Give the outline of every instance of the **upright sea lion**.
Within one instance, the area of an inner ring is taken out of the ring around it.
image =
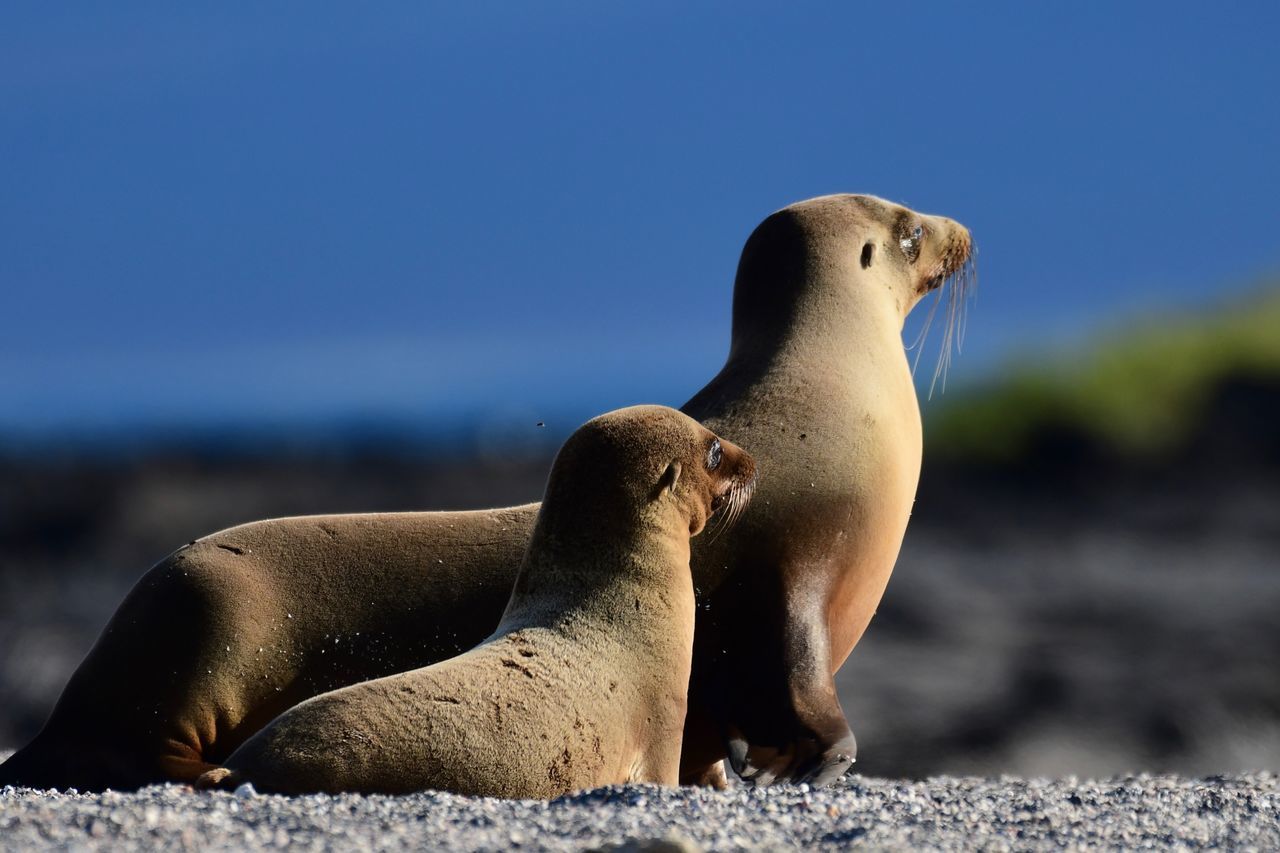
[[[347,792],[399,794],[429,789],[484,796],[550,798],[581,789],[631,782],[677,783],[693,641],[695,600],[689,565],[691,541],[719,505],[734,516],[743,508],[754,483],[754,463],[747,454],[674,409],[642,405],[602,415],[575,431],[557,455],[528,547],[503,618],[492,637],[470,651],[444,662],[325,693],[290,709],[236,750],[219,769],[201,775],[196,787],[233,787],[247,780],[263,791],[282,793]]]
[[[692,566],[699,607],[681,779],[713,781],[726,753],[739,772],[762,783],[773,778],[824,782],[842,773],[854,758],[854,743],[831,677],[862,635],[886,586],[910,515],[921,457],[921,420],[900,332],[909,310],[953,275],[952,305],[963,295],[971,241],[961,225],[867,196],[837,195],[800,202],[770,215],[748,239],[737,271],[731,349],[723,370],[682,409],[717,433],[752,449],[764,479],[751,511],[730,535],[694,542]],[[311,695],[450,658],[484,640],[501,616],[536,516],[536,504],[495,511],[317,516],[258,521],[210,535],[170,555],[139,580],[69,683],[42,732],[0,768],[0,784],[128,788],[165,780],[190,781],[212,768],[272,718]]]
[[[824,783],[841,775],[854,760],[856,744],[838,700],[833,677],[871,621],[896,561],[914,500],[921,463],[922,433],[918,402],[901,335],[906,316],[920,300],[953,276],[943,354],[945,360],[971,277],[969,232],[951,219],[923,215],[873,197],[840,195],[815,198],[783,209],[760,224],[744,246],[735,283],[731,350],[725,368],[681,410],[752,450],[761,471],[762,489],[748,518],[728,537],[698,542],[693,559],[695,582],[703,585],[683,760],[687,769],[706,767],[726,753],[738,774],[762,784],[778,778]]]

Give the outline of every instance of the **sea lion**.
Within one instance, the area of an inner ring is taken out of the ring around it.
[[[460,656],[427,667],[349,686],[307,700],[282,714],[235,751],[222,767],[199,776],[196,786],[232,788],[248,780],[260,791],[277,793],[348,792],[398,794],[434,789],[479,796],[551,798],[582,789],[635,781],[677,785],[693,641],[695,600],[689,565],[690,543],[717,507],[733,517],[744,508],[756,479],[751,456],[677,411],[662,406],[638,406],[601,415],[578,429],[558,452],[516,582],[500,624],[489,639]]]
[[[769,215],[744,246],[735,284],[731,348],[724,368],[682,409],[717,433],[752,450],[764,478],[750,514],[730,535],[695,540],[691,570],[700,599],[681,776],[686,781],[722,782],[721,757],[758,783],[780,778],[822,783],[842,773],[854,759],[854,739],[839,704],[832,676],[865,630],[889,578],[910,514],[921,458],[921,418],[900,330],[912,307],[952,276],[951,305],[963,304],[972,241],[962,225],[869,196],[837,195],[803,201]],[[227,758],[248,737],[288,707],[326,690],[431,664],[460,653],[484,639],[499,621],[538,510],[533,504],[494,511],[310,516],[254,522],[213,534],[174,552],[146,574],[125,600],[68,684],[42,732],[0,768],[0,784],[125,789],[165,780],[190,781]]]
[[[763,784],[781,778],[823,784],[841,775],[854,761],[856,744],[836,694],[833,678],[873,617],[898,555],[915,497],[922,455],[922,429],[914,382],[901,337],[906,316],[921,299],[953,277],[940,369],[944,369],[972,280],[972,240],[966,228],[947,218],[922,215],[875,197],[822,196],[781,209],[758,226],[743,249],[734,290],[732,343],[726,366],[681,409],[713,430],[751,448],[761,471],[762,489],[747,520],[729,537],[699,542],[694,551],[694,576],[705,592],[698,622],[684,760],[686,768],[708,767],[725,753],[740,776]],[[691,736],[698,725],[705,725],[703,737]]]

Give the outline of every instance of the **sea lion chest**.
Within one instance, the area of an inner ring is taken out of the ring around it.
[[[896,561],[913,504],[920,471],[922,436],[919,408],[905,357],[899,354],[868,370],[829,365],[766,373],[723,407],[714,405],[714,396],[695,398],[685,409],[712,429],[751,450],[758,463],[760,482],[751,506],[733,531],[720,538],[706,537],[694,547],[695,578],[714,584],[735,569],[781,573],[782,587],[827,609],[833,662],[841,663],[869,623]]]

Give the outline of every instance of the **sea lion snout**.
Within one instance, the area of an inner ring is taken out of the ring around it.
[[[713,481],[711,508],[712,516],[723,511],[717,531],[722,532],[733,524],[746,508],[755,489],[758,479],[758,471],[754,457],[733,443],[723,439],[719,439],[722,460],[713,473],[717,475]]]
[[[921,251],[918,292],[922,296],[938,289],[950,278],[956,277],[958,285],[965,285],[972,279],[971,264],[974,243],[970,231],[956,220],[940,216],[921,216],[925,231],[916,240]],[[903,242],[911,242],[910,237]],[[962,286],[956,288],[962,290]]]
[[[718,475],[713,492],[716,498],[721,500],[729,497],[734,491],[753,487],[758,475],[755,460],[748,452],[729,441],[720,438],[720,445],[723,462],[715,469]]]

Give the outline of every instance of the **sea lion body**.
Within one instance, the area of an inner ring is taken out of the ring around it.
[[[202,787],[232,787],[249,780],[258,790],[285,793],[329,792],[406,793],[429,788],[485,796],[552,798],[574,790],[630,782],[677,783],[693,639],[695,602],[689,567],[689,538],[703,528],[717,498],[739,510],[755,479],[751,457],[673,409],[646,406],[620,410],[590,421],[570,438],[560,453],[508,606],[494,635],[471,651],[435,665],[342,688],[310,699],[284,713],[197,782]]]
[[[950,219],[926,216],[869,197],[827,196],[792,205],[762,222],[745,245],[735,287],[733,346],[724,370],[681,409],[753,450],[761,469],[762,488],[750,514],[730,537],[696,543],[694,577],[706,584],[689,701],[719,722],[733,768],[745,778],[765,783],[779,777],[824,783],[852,764],[857,747],[835,693],[832,677],[864,633],[885,590],[905,534],[920,474],[923,432],[912,374],[901,339],[903,322],[913,306],[971,253],[969,233]],[[690,768],[709,765],[725,753],[713,737],[688,738],[685,761]],[[929,237],[934,245],[907,254],[902,242],[923,243]]]
[[[486,639],[501,616],[537,514],[537,503],[503,510],[428,513],[418,512],[296,517],[245,524],[207,536],[176,551],[139,579],[69,682],[41,733],[0,767],[0,783],[43,788],[132,789],[163,781],[190,781],[217,765],[270,720],[307,698],[345,685],[412,669],[459,654]]]
[[[762,222],[745,245],[735,285],[732,345],[724,369],[682,409],[726,438],[752,449],[763,476],[752,510],[730,535],[695,540],[691,568],[700,599],[681,775],[685,781],[718,781],[719,760],[727,755],[744,776],[824,782],[844,771],[853,760],[854,740],[836,696],[832,675],[858,641],[881,597],[902,540],[920,466],[920,419],[900,331],[907,314],[922,296],[962,268],[970,252],[969,233],[957,224],[864,195],[815,198],[780,210]],[[206,537],[166,558],[139,582],[72,679],[41,734],[0,768],[0,784],[126,788],[163,780],[189,781],[222,761],[254,731],[298,701],[329,689],[441,661],[482,641],[497,623],[538,512],[536,505],[458,514],[410,513],[301,517],[251,523]],[[258,647],[275,653],[260,663]]]

